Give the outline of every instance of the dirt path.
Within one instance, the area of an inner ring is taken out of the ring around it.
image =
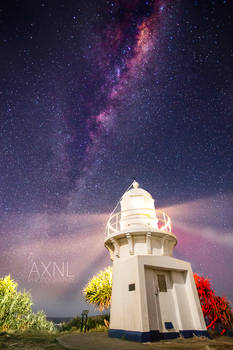
[[[118,339],[109,338],[106,332],[91,332],[84,334],[80,333],[76,333],[62,336],[57,339],[60,344],[68,349],[91,350],[151,350],[155,349],[164,350],[227,350],[233,350],[233,338],[227,337],[223,337],[212,340],[205,338],[200,338],[196,337],[189,339],[185,339],[181,338],[168,341],[163,341],[152,343],[139,343]]]

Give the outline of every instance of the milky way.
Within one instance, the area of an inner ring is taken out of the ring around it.
[[[136,0],[129,2],[126,1],[112,2],[113,12],[115,17],[102,29],[97,38],[98,46],[92,49],[96,51],[97,63],[103,76],[103,82],[97,92],[101,97],[101,106],[100,111],[96,114],[96,105],[90,99],[89,104],[90,113],[94,112],[86,119],[86,125],[89,139],[88,144],[85,150],[83,172],[76,182],[78,191],[77,196],[82,191],[86,178],[98,170],[98,163],[93,163],[93,159],[103,146],[106,153],[107,150],[103,142],[104,136],[108,135],[114,128],[117,115],[117,106],[124,99],[124,95],[131,92],[131,86],[135,81],[139,80],[147,66],[151,57],[152,52],[156,51],[156,42],[158,39],[159,25],[166,12],[165,1],[148,1],[144,2]]]
[[[44,308],[49,315],[71,315],[86,307],[80,293],[87,279],[110,263],[108,253],[103,247],[105,221],[118,200],[135,178],[153,196],[157,208],[165,208],[171,217],[178,244],[175,250],[176,257],[189,261],[196,272],[210,276],[217,293],[224,294],[232,301],[232,189],[233,157],[232,134],[232,82],[233,63],[232,59],[233,3],[225,0],[200,1],[196,0],[156,0],[152,1],[132,0],[111,1],[107,0],[58,0],[54,2],[46,0],[22,1],[0,3],[0,151],[0,271],[2,275],[9,273],[19,281],[21,287],[32,290],[36,309]],[[69,266],[69,273],[63,281],[56,276],[40,283],[27,279],[34,261],[40,269],[44,264]]]

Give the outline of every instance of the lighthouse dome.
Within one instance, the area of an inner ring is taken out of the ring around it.
[[[133,228],[138,227],[138,228],[142,227],[146,227],[157,228],[157,222],[154,204],[154,200],[150,194],[150,193],[141,188],[139,188],[139,184],[134,180],[133,188],[123,194],[120,204],[121,204],[121,218],[120,222],[121,230]]]
[[[133,188],[128,191],[123,194],[122,198],[136,196],[142,196],[146,198],[152,199],[152,197],[150,193],[145,190],[141,188]]]

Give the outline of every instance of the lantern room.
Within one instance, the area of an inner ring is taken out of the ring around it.
[[[139,187],[138,183],[134,181],[131,188],[124,193],[113,212],[111,214],[106,227],[105,245],[111,255],[112,261],[116,257],[125,257],[129,255],[141,254],[164,255],[172,256],[173,249],[177,242],[175,235],[171,231],[171,221],[168,215],[160,210],[156,210],[154,206],[154,200],[149,192]]]

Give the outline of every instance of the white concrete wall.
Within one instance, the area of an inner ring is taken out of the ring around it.
[[[137,331],[142,331],[142,319],[144,311],[142,313],[140,302],[140,295],[138,267],[137,260],[137,256],[134,256],[127,259],[119,259],[114,261],[113,268],[112,300],[111,306],[110,319],[110,329],[119,329]],[[129,291],[128,285],[135,283],[135,291]]]
[[[150,235],[151,252],[148,254],[147,239],[147,232],[139,232],[132,234],[130,231],[129,234],[132,240],[133,255],[146,255],[146,254],[159,256],[163,255],[172,256],[173,252],[173,248],[176,242],[174,238],[169,236],[165,238],[162,234],[148,231]],[[129,242],[127,238],[127,232],[126,234],[118,237],[113,237],[113,238],[119,247],[119,252],[120,258],[127,258],[131,256]]]
[[[172,322],[174,326],[173,332],[181,330],[206,330],[205,322],[203,316],[190,264],[180,260],[166,256],[133,255],[133,256],[117,259],[113,262],[113,279],[112,300],[110,318],[110,328],[146,332],[150,330],[160,330],[160,332],[170,332],[164,328],[164,322]],[[167,293],[159,293],[158,298],[158,303],[156,304],[154,296],[154,290],[156,282],[154,274],[163,272],[166,276],[167,286]],[[135,282],[135,291],[128,291],[128,285]]]
[[[141,255],[139,254],[143,255],[147,254],[146,247],[146,239],[145,235],[141,235],[139,236],[135,236],[133,237],[134,247],[134,254],[137,255]]]
[[[152,236],[151,240],[152,250],[152,254],[155,255],[162,255],[162,241],[160,237],[156,237]]]
[[[187,292],[189,296],[189,304],[192,311],[193,321],[194,319],[194,325],[195,329],[197,329],[206,330],[206,326],[202,311],[198,294],[196,286],[193,275],[193,270],[192,272],[191,264],[188,263],[188,272],[187,276],[186,281]]]
[[[188,293],[188,287],[186,286],[187,280],[187,271],[181,271],[173,270],[172,273],[173,284],[174,292],[176,296],[177,307],[178,307],[180,318],[180,330],[191,330],[195,329],[195,326],[193,318],[192,306],[189,301],[190,297]]]

